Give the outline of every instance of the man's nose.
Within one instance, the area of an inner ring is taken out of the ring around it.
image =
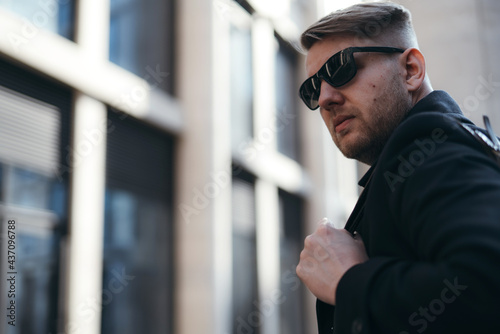
[[[328,110],[335,106],[342,105],[345,101],[343,94],[336,88],[327,83],[326,81],[322,80],[321,85],[320,95],[318,101],[320,108]]]

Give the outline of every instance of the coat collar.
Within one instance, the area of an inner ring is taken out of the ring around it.
[[[444,91],[437,90],[432,92],[426,96],[416,103],[414,107],[409,111],[404,120],[405,120],[412,116],[421,112],[438,112],[458,119],[463,122],[471,123],[463,114],[460,108],[450,95]]]

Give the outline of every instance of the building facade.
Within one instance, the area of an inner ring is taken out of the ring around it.
[[[296,277],[295,270],[304,237],[315,229],[318,221],[326,215],[340,228],[345,222],[358,194],[357,180],[366,168],[344,158],[335,148],[318,115],[302,106],[296,93],[304,77],[304,57],[297,45],[298,34],[332,6],[329,1],[281,0],[165,0],[24,0],[20,1],[0,0],[0,267],[1,332],[13,333],[140,333],[287,334],[316,332],[314,299]],[[469,44],[452,43],[452,32],[444,33],[460,66],[454,66],[439,48],[441,35],[426,29],[429,24],[422,20],[437,4],[420,7],[414,0],[403,3],[413,11],[422,49],[427,52],[431,78],[440,89],[451,85],[452,95],[474,114],[485,110],[498,123],[493,110],[499,103],[497,69],[493,60],[499,44],[495,34],[499,9],[495,1],[449,1],[438,10],[455,12],[473,22],[462,27],[453,15],[431,22],[453,23],[466,34],[474,24],[478,38],[466,39],[476,54],[473,68],[464,65]],[[469,84],[466,89],[455,80],[446,81],[453,73]]]
[[[0,1],[0,170],[1,264],[3,273],[14,280],[1,282],[1,305],[16,305],[0,321],[4,333],[301,333],[314,326],[314,299],[305,292],[294,272],[303,238],[320,218],[328,215],[341,224],[357,195],[355,165],[329,153],[334,149],[316,114],[303,112],[296,93],[303,74],[303,58],[295,44],[300,31],[317,17],[318,6],[304,1],[212,1],[92,0]],[[334,172],[345,167],[351,182]]]

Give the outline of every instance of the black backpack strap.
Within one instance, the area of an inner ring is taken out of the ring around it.
[[[483,120],[485,125],[485,129],[483,129],[474,125],[459,122],[460,126],[473,136],[481,145],[486,152],[500,165],[500,140],[494,132],[491,126],[488,116],[483,115]]]

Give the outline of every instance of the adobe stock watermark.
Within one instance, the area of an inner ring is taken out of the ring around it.
[[[51,21],[53,19],[58,15],[59,5],[67,5],[71,0],[39,0],[38,3],[40,9],[31,15],[31,21],[23,17],[23,22],[20,34],[11,32],[6,35],[11,45],[17,53],[19,52],[23,46],[29,43],[39,35],[41,29],[47,28]]]
[[[86,324],[94,320],[97,315],[101,313],[102,308],[112,303],[114,296],[123,292],[130,282],[134,280],[136,276],[127,275],[124,267],[122,270],[112,269],[111,271],[112,277],[103,289],[100,298],[95,297],[89,297],[84,301],[77,305],[78,316],[80,316],[85,324]],[[74,323],[68,323],[64,332],[57,334],[84,334],[78,324]]]
[[[186,223],[189,223],[193,215],[197,215],[209,206],[211,200],[217,197],[221,191],[230,185],[232,177],[231,173],[224,171],[220,171],[210,175],[212,181],[204,185],[201,189],[196,186],[193,190],[193,196],[190,204],[182,203],[178,206],[183,219]]]
[[[396,191],[396,185],[404,183],[408,177],[412,175],[417,167],[423,164],[426,159],[434,154],[437,145],[445,142],[448,138],[443,129],[439,128],[435,128],[429,137],[422,140],[416,139],[414,142],[417,148],[410,152],[406,158],[400,155],[397,158],[399,162],[397,170],[397,174],[390,171],[384,171],[384,177],[391,191]]]
[[[416,327],[416,331],[420,333],[424,332],[428,327],[429,323],[434,322],[439,316],[445,312],[447,306],[455,301],[469,286],[459,284],[458,277],[455,277],[451,283],[448,279],[443,280],[445,287],[441,291],[439,298],[431,300],[427,306],[425,307],[420,306],[417,311],[411,314],[408,319],[409,325]],[[410,334],[408,331],[402,331],[398,334]]]
[[[158,86],[164,82],[166,78],[170,75],[169,72],[162,71],[159,64],[157,64],[154,69],[149,65],[144,68],[147,73],[142,77],[146,81],[146,85],[136,85],[126,92],[121,93],[115,104],[119,109],[136,109],[140,104],[144,102],[148,95],[148,91],[150,92],[158,88]]]
[[[497,82],[493,81],[493,74],[490,74],[487,79],[483,76],[478,76],[478,83],[475,88],[474,93],[464,98],[463,102],[460,106],[466,116],[470,116],[471,113],[477,111],[481,103],[491,98],[496,91],[500,87],[500,83],[498,80]]]
[[[238,6],[236,2],[232,0],[215,0],[213,3],[214,10],[220,20],[224,21],[228,21],[234,10],[234,6]]]
[[[56,176],[61,183],[63,179],[64,174],[72,172],[74,168],[77,168],[85,159],[91,155],[95,148],[102,144],[108,133],[111,133],[115,128],[112,122],[108,118],[98,127],[84,130],[83,135],[84,139],[74,143],[74,147],[67,145],[65,149],[67,153],[64,159],[63,164],[57,167],[54,171]]]
[[[362,27],[356,27],[356,31],[353,31],[355,38],[358,42],[363,40],[376,38],[378,36],[390,25],[391,21],[390,15],[379,20],[373,20],[367,23]]]
[[[190,223],[192,217],[199,215],[201,211],[205,209],[210,205],[211,201],[220,195],[221,191],[231,185],[232,176],[241,172],[241,169],[232,170],[232,173],[225,171],[218,171],[210,175],[211,181],[200,187],[194,187],[193,194],[190,203],[183,203],[179,204],[178,208],[185,223]],[[250,162],[256,159],[259,153],[263,151],[273,141],[275,134],[284,130],[297,115],[284,112],[280,112],[272,117],[271,117],[267,125],[259,131],[253,139],[250,138],[241,143],[238,147],[238,151],[242,154],[244,160]]]
[[[55,174],[59,181],[63,181],[63,175],[72,172],[74,168],[78,167],[85,159],[90,156],[96,147],[102,144],[108,134],[114,131],[115,126],[111,120],[107,119],[97,127],[83,130],[83,139],[78,142],[74,143],[74,147],[67,145],[65,149],[67,153],[62,164],[55,169]],[[116,105],[120,108],[126,107],[135,108],[146,98],[147,92],[144,88],[134,87],[127,93],[121,94]],[[165,79],[170,73],[161,71],[159,64],[154,68],[148,65],[145,69],[147,73],[143,78],[147,83],[147,89],[151,91],[157,88]],[[119,120],[121,121],[127,118],[128,114],[115,108],[114,110],[119,116]]]
[[[276,313],[280,308],[275,307],[281,305],[287,300],[287,294],[281,289],[275,289],[268,297],[260,302],[254,299],[253,304],[256,308],[256,310],[251,312],[244,317],[239,314],[236,318],[236,334],[252,334],[258,332],[258,328],[263,326],[265,319],[270,317]],[[300,286],[300,279],[295,275],[294,264],[290,269],[286,270],[282,275],[281,281],[284,288],[289,291],[294,292],[298,290]]]
[[[267,125],[258,131],[254,138],[249,138],[238,145],[238,151],[242,153],[245,160],[249,162],[257,158],[258,154],[263,151],[269,146],[274,139],[275,135],[285,130],[286,127],[290,125],[291,121],[295,119],[298,115],[289,113],[284,110],[271,117]]]

